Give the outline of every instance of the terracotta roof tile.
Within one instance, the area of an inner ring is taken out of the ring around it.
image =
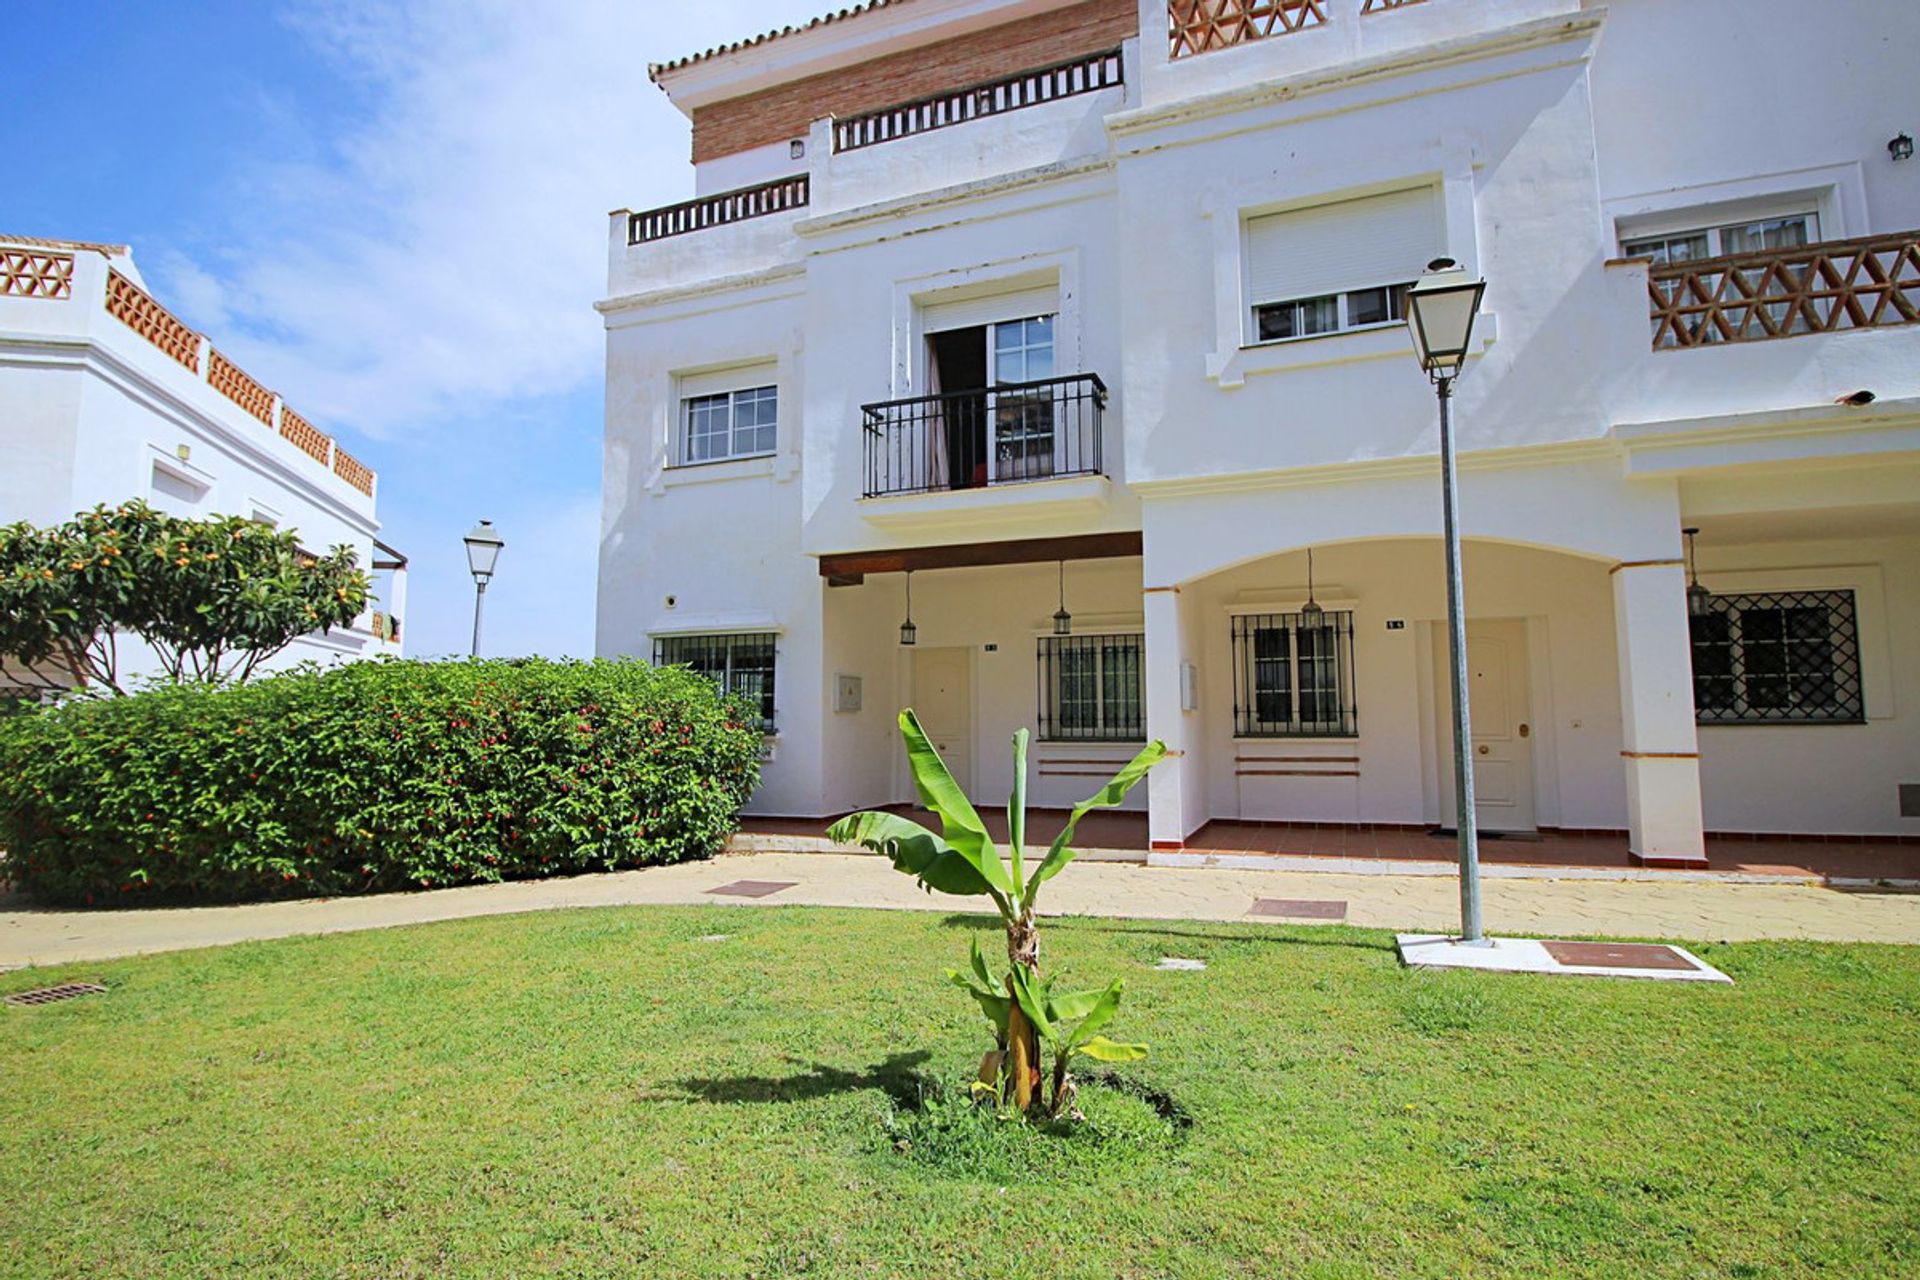
[[[129,246],[103,243],[0,234],[0,243],[22,247],[93,251],[109,256],[127,256],[130,252]]]
[[[731,53],[857,16],[862,13],[907,3],[909,0],[865,0],[858,3],[810,20],[803,24],[786,26],[753,37],[714,47],[664,63],[651,63],[648,68],[649,78],[658,83],[660,76]]]

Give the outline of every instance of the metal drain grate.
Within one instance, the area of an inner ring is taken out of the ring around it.
[[[47,988],[7,995],[3,1000],[7,1005],[30,1006],[54,1003],[84,995],[107,993],[107,989],[103,984],[82,982],[62,984]]]

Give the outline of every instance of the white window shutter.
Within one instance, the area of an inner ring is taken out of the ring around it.
[[[776,385],[778,381],[778,366],[774,361],[744,366],[736,366],[721,370],[679,375],[677,379],[679,395],[683,399]]]
[[[1386,285],[1412,283],[1441,249],[1437,191],[1430,186],[1247,218],[1248,302],[1251,306]]]
[[[1017,320],[1058,313],[1060,308],[1058,286],[1050,286],[990,294],[927,304],[922,307],[922,329],[926,334],[973,327],[995,322]]]

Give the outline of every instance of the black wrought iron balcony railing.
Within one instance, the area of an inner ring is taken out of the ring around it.
[[[1088,373],[874,403],[863,406],[865,445],[864,497],[873,497],[970,489],[1102,472],[1102,418],[1108,391],[1098,375]]]

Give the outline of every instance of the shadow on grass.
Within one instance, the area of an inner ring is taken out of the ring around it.
[[[688,1077],[674,1083],[679,1093],[643,1093],[643,1101],[673,1098],[732,1104],[781,1102],[810,1100],[847,1092],[881,1090],[900,1108],[918,1108],[924,1094],[936,1084],[923,1069],[932,1052],[924,1049],[892,1054],[869,1067],[850,1069],[824,1063],[808,1063],[789,1056],[788,1063],[805,1069],[783,1076]]]
[[[1358,927],[1339,924],[1293,924],[1277,919],[1248,920],[1246,932],[1227,932],[1209,928],[1182,928],[1183,924],[1213,924],[1172,919],[1163,922],[1083,916],[1043,918],[1042,924],[1071,924],[1073,928],[1094,933],[1244,943],[1265,943],[1282,946],[1338,947],[1398,954],[1393,941],[1355,935],[1361,932]],[[998,932],[1003,927],[999,917],[969,913],[956,913],[941,917],[941,927]],[[1276,934],[1268,930],[1295,928],[1298,933]]]

